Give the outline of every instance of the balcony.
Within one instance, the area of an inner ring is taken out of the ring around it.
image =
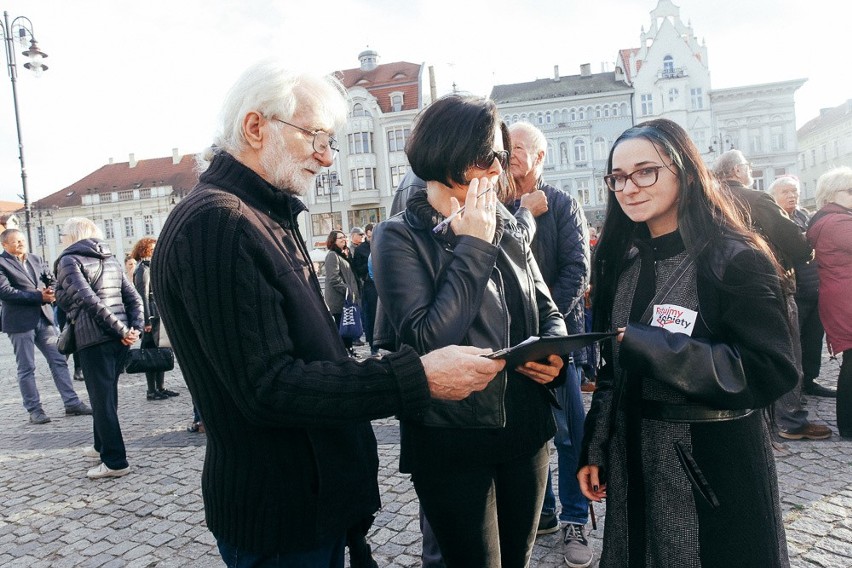
[[[688,75],[686,67],[680,67],[678,68],[664,68],[658,72],[657,77],[659,79],[671,79],[687,77]]]

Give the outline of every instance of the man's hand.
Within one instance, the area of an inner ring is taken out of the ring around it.
[[[55,292],[52,288],[48,287],[41,290],[43,303],[48,304],[55,302]]]
[[[490,352],[489,350],[467,346],[461,346],[453,345],[433,351],[421,357],[421,361],[424,367],[430,391],[433,398],[445,400],[462,400],[474,392],[483,390],[505,365],[505,360],[490,359],[480,356]]]
[[[534,217],[538,217],[549,210],[546,194],[542,190],[537,189],[529,193],[523,194],[520,199],[520,206],[530,211]]]

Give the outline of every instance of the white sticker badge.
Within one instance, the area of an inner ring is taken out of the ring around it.
[[[698,314],[697,312],[686,308],[671,304],[665,304],[661,305],[654,305],[653,314],[652,326],[661,327],[673,333],[682,333],[691,336]]]

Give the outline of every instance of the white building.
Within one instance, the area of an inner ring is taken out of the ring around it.
[[[852,166],[852,99],[836,107],[821,110],[819,116],[809,121],[798,130],[798,166],[801,185],[801,203],[807,207],[815,208],[816,183],[819,177],[828,170],[841,166]]]

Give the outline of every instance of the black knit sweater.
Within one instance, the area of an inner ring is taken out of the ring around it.
[[[344,530],[379,508],[376,441],[368,420],[396,414],[415,419],[429,404],[428,386],[418,356],[409,348],[381,359],[358,362],[348,357],[325,305],[295,218],[305,208],[301,201],[278,190],[228,154],[218,154],[200,179],[200,183],[174,210],[164,225],[152,263],[155,297],[192,396],[204,420],[208,439],[202,484],[207,524],[215,537],[240,548],[260,553],[311,549],[341,535]]]

